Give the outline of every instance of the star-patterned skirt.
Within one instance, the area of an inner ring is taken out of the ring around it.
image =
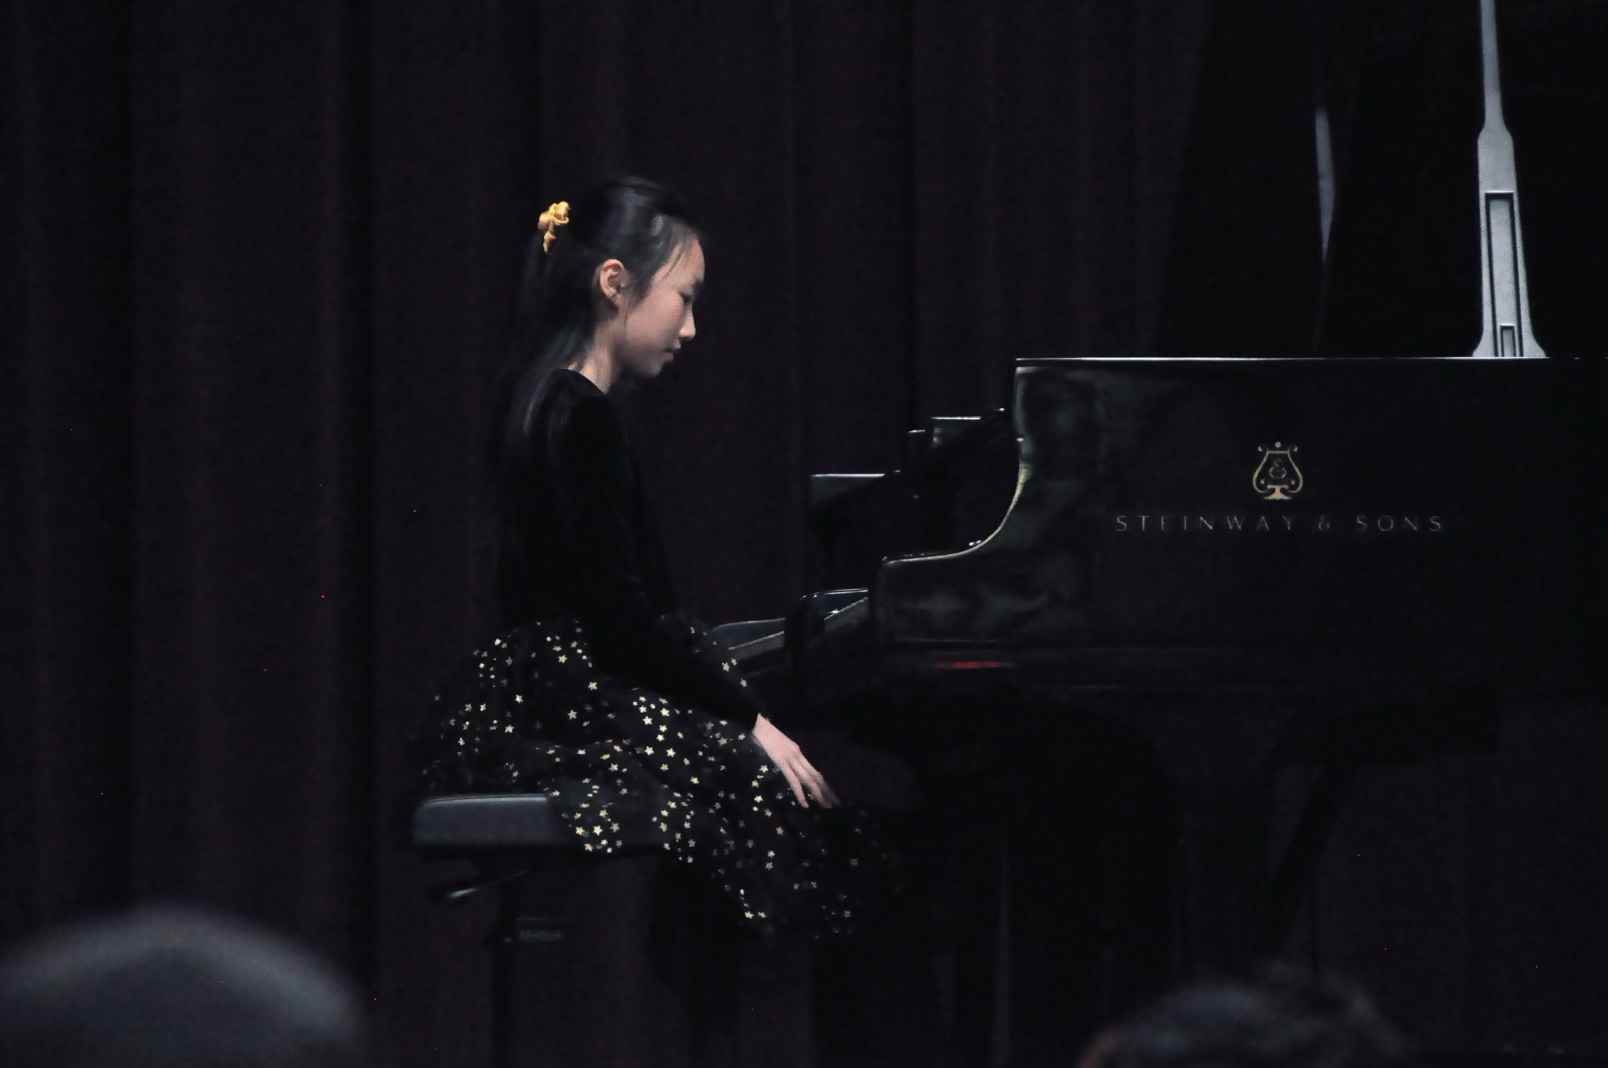
[[[554,800],[582,850],[603,857],[620,852],[626,841],[652,841],[669,857],[692,868],[727,906],[740,926],[762,933],[779,928],[822,934],[846,930],[867,901],[885,892],[891,863],[863,810],[845,806],[830,810],[798,806],[783,775],[743,725],[728,723],[596,669],[579,624],[569,619],[535,621],[503,633],[462,662],[436,697],[415,743],[428,793],[541,792]]]

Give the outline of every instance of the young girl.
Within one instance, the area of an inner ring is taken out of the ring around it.
[[[680,616],[632,448],[610,396],[629,380],[656,376],[695,335],[693,308],[706,271],[698,227],[687,209],[663,186],[632,177],[599,186],[572,206],[557,202],[544,215],[527,259],[514,359],[505,381],[493,457],[500,522],[499,579],[505,631],[463,663],[436,700],[424,735],[426,788],[437,792],[542,791],[555,800],[582,850],[604,857],[647,834],[665,855],[692,868],[727,905],[735,923],[760,933],[780,928],[818,933],[851,925],[857,893],[850,884],[872,877],[871,840],[853,810],[823,811],[838,805],[832,789],[792,740],[772,724],[735,663],[704,630]]]

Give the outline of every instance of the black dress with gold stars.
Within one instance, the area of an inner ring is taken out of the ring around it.
[[[622,849],[622,829],[657,840],[667,855],[699,872],[744,927],[763,932],[778,927],[821,933],[845,928],[887,866],[862,812],[797,806],[785,779],[750,734],[762,706],[723,649],[701,628],[678,615],[660,543],[622,424],[606,395],[580,374],[562,369],[549,384],[506,499],[499,550],[499,580],[506,630],[461,663],[435,699],[417,742],[427,792],[543,792],[555,800],[583,850],[605,857]]]

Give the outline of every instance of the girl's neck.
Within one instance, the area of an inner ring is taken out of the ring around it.
[[[615,379],[615,366],[612,353],[595,338],[583,354],[571,362],[568,367],[586,377],[602,392],[608,393]]]

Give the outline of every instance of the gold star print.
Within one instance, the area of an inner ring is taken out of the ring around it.
[[[597,684],[595,681],[588,684],[588,690],[597,690]]]
[[[578,713],[572,709],[568,714],[568,718],[573,719],[571,720],[578,718]]]
[[[732,666],[730,663],[724,663],[722,666],[724,671],[730,672]]]
[[[673,757],[675,754],[673,748],[667,750],[665,755]],[[651,749],[649,751],[651,754]]]
[[[516,694],[515,699],[516,703],[523,703],[523,694]]]
[[[563,663],[567,662],[567,655],[560,655],[557,659],[559,663]]]
[[[514,733],[514,726],[511,724],[505,728],[505,733]]]
[[[650,746],[645,748],[645,753],[649,755],[653,755],[654,751],[653,747]]]
[[[652,720],[651,716],[644,716],[644,725],[652,725]]]

